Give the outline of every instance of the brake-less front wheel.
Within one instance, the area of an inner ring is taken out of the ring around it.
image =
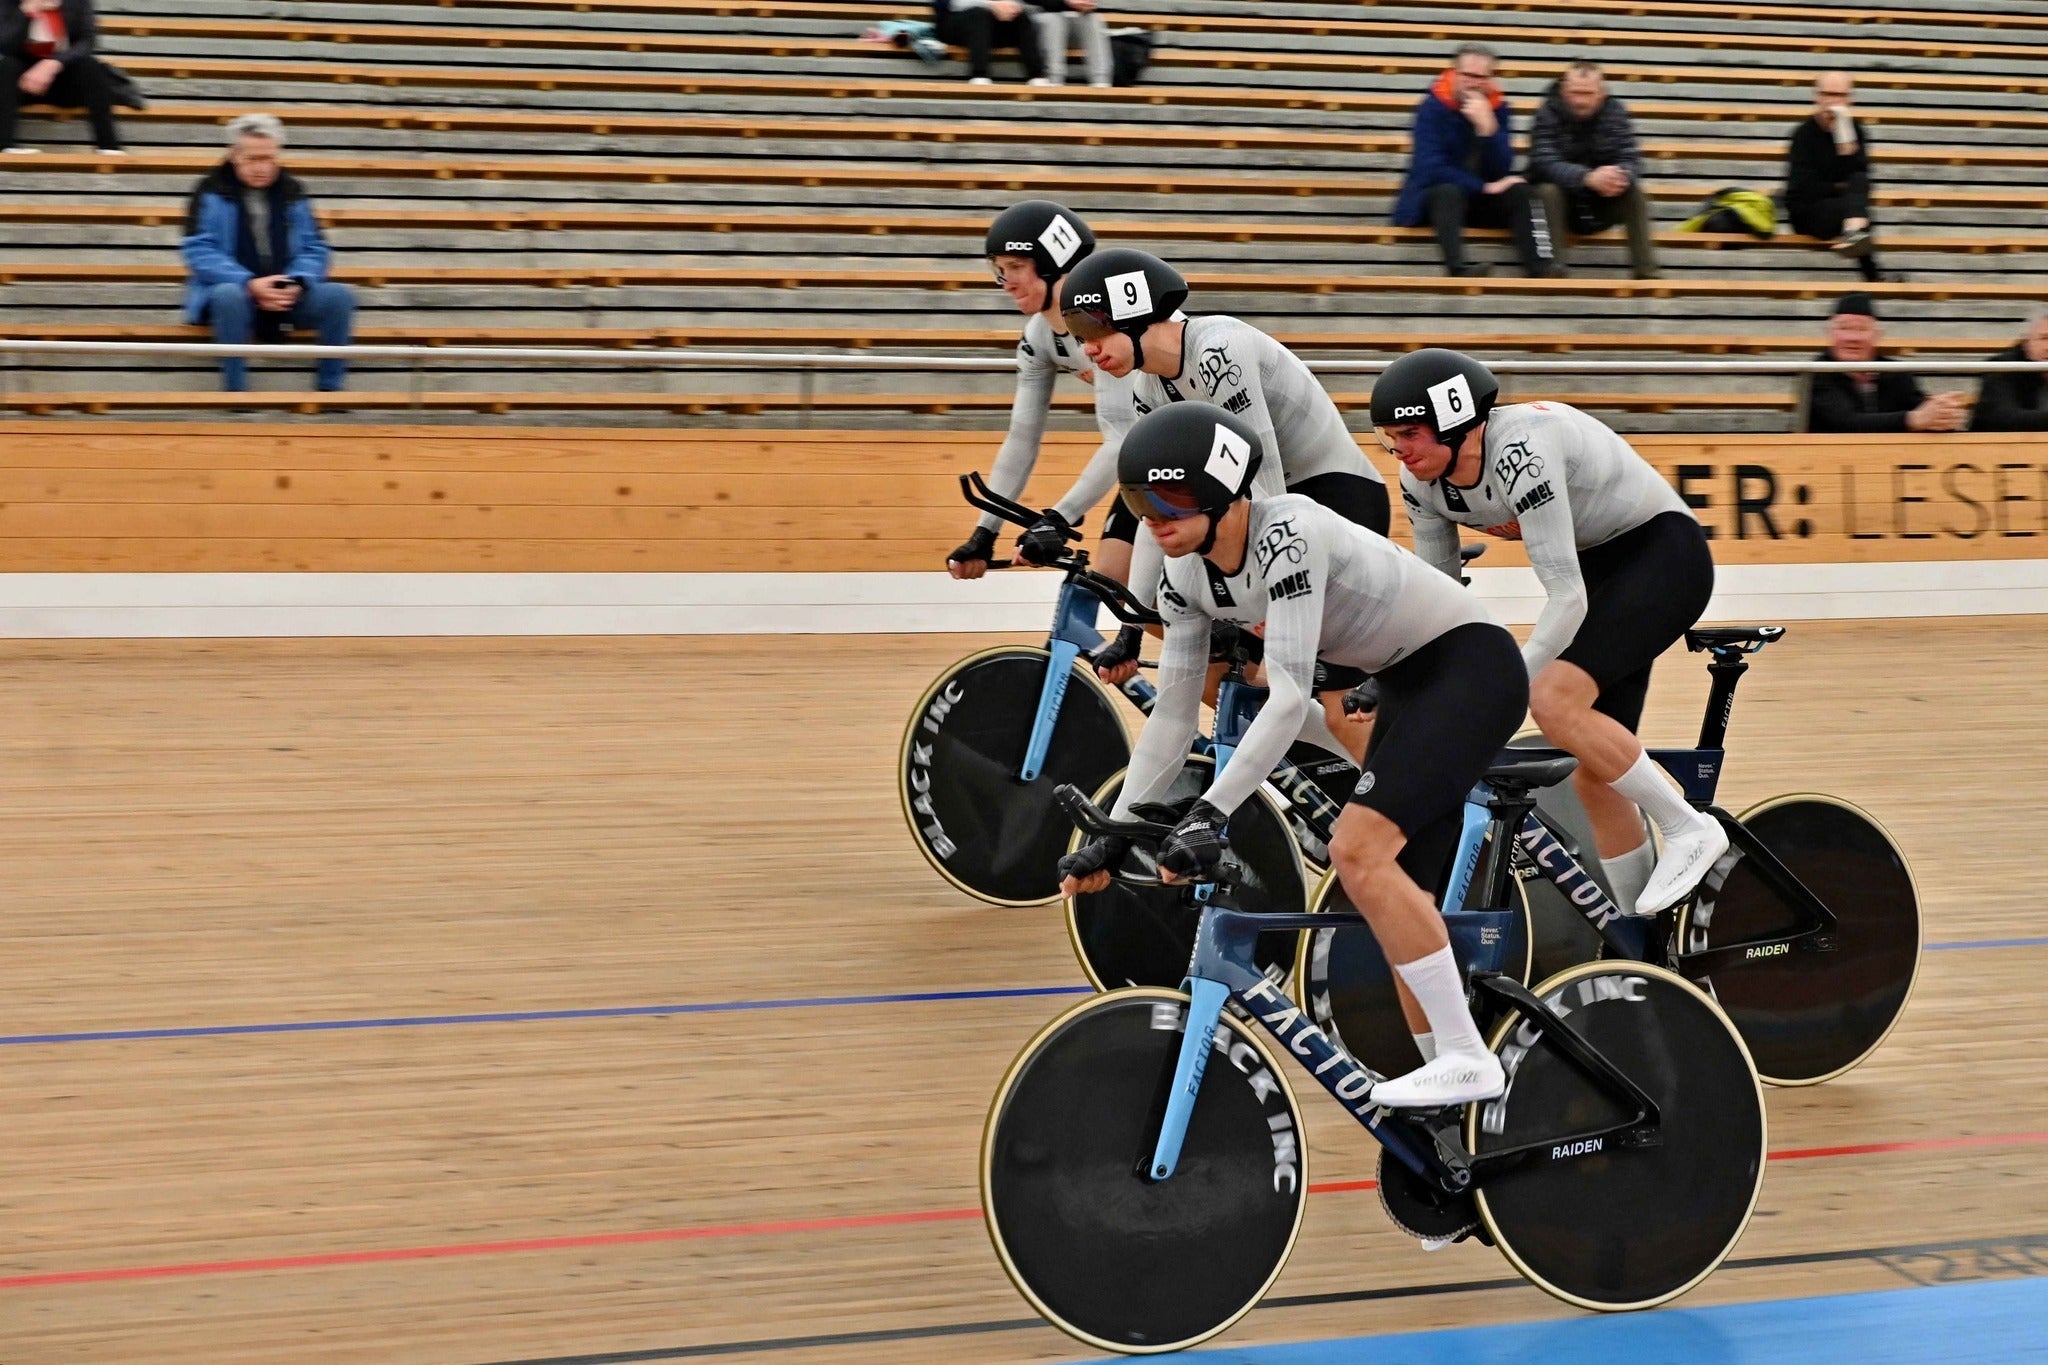
[[[1066,851],[1072,824],[1056,805],[1052,792],[1064,782],[1092,792],[1129,762],[1130,742],[1116,702],[1083,663],[1072,664],[1041,772],[1028,784],[1020,776],[1051,655],[1044,647],[1009,646],[990,649],[968,657],[941,675],[925,693],[909,718],[899,754],[899,795],[916,845],[935,870],[963,892],[995,905],[1024,906],[1048,903],[1058,897],[1057,861]]]

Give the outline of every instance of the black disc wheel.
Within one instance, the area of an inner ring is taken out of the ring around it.
[[[1054,803],[1054,788],[1066,782],[1090,792],[1128,763],[1131,743],[1115,701],[1083,665],[1073,664],[1041,773],[1029,784],[1019,779],[1051,654],[1044,647],[999,647],[970,656],[946,672],[927,690],[910,716],[899,755],[899,794],[915,843],[934,868],[961,891],[996,905],[1023,906],[1047,903],[1058,897],[1057,861],[1067,850],[1073,825]]]
[[[1185,1025],[1187,996],[1143,987],[1092,997],[1049,1023],[1018,1056],[995,1095],[983,1141],[981,1175],[986,1222],[999,1259],[1018,1290],[1050,1323],[1094,1347],[1132,1354],[1185,1348],[1224,1330],[1256,1304],[1280,1273],[1299,1230],[1309,1180],[1298,1108],[1282,1067],[1263,1038],[1227,1014],[1220,1024],[1174,1175],[1158,1183],[1144,1178]]]
[[[1550,880],[1534,875],[1524,881],[1533,939],[1533,979],[1542,980],[1567,968],[1599,958],[1605,945],[1597,931]],[[1565,838],[1573,856],[1611,899],[1614,892],[1603,863],[1599,858],[1590,821],[1570,779],[1536,791],[1537,808]],[[1532,731],[1515,736],[1510,748],[1558,752],[1540,733]],[[1645,838],[1649,838],[1648,822],[1644,822]]]
[[[1672,1299],[1696,1285],[1725,1258],[1747,1225],[1763,1178],[1767,1133],[1762,1092],[1741,1039],[1721,1011],[1700,990],[1662,968],[1629,962],[1598,962],[1569,969],[1537,986],[1534,992],[1653,1101],[1661,1115],[1653,1142],[1635,1146],[1614,1137],[1581,1137],[1627,1119],[1631,1112],[1549,1042],[1519,1011],[1510,1012],[1490,1037],[1509,1079],[1502,1098],[1468,1107],[1465,1140],[1475,1157],[1533,1144],[1534,1150],[1499,1169],[1478,1168],[1476,1200],[1482,1220],[1506,1256],[1531,1281],[1562,1300],[1597,1311],[1644,1308]]]
[[[1922,943],[1917,891],[1905,858],[1881,826],[1858,808],[1828,796],[1801,794],[1771,799],[1744,813],[1739,819],[1837,918],[1830,948],[1814,952],[1795,942],[1785,951],[1727,963],[1696,978],[1736,1024],[1767,1083],[1805,1086],[1833,1078],[1857,1065],[1882,1043],[1906,1008],[1917,975]],[[1683,953],[1763,939],[1790,932],[1806,921],[1732,849],[1681,916],[1676,941]]]
[[[1086,976],[1099,990],[1141,985],[1178,988],[1186,978],[1201,910],[1185,903],[1180,889],[1113,882],[1107,889],[1067,900],[1069,935]],[[1240,908],[1253,913],[1301,913],[1308,890],[1299,851],[1287,822],[1268,794],[1260,789],[1233,813],[1225,834],[1238,868],[1237,895]],[[1295,966],[1298,933],[1261,935],[1253,959],[1275,984],[1286,983]],[[1215,769],[1212,758],[1193,754],[1169,791],[1165,801],[1182,811],[1209,786]],[[1115,774],[1095,793],[1095,805],[1108,812],[1122,791],[1123,773]],[[1150,850],[1134,850],[1126,860],[1130,870],[1154,876]],[[1075,833],[1069,846],[1078,847],[1082,839]]]
[[[1297,974],[1297,997],[1305,1002],[1316,1023],[1355,1060],[1382,1076],[1399,1076],[1424,1064],[1401,1010],[1394,971],[1381,950],[1375,935],[1365,927],[1319,929],[1303,935]],[[1513,917],[1507,922],[1504,944],[1496,945],[1489,929],[1485,948],[1499,948],[1501,970],[1525,985],[1530,980],[1531,950],[1528,908],[1511,888]],[[1362,919],[1333,871],[1322,879],[1311,905],[1312,911],[1340,917],[1346,925],[1362,925]],[[1472,968],[1467,944],[1454,939],[1454,951],[1462,968]],[[1491,997],[1482,996],[1479,1003],[1484,1006]]]

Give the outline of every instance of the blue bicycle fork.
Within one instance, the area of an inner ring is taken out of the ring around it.
[[[1019,778],[1027,783],[1037,780],[1043,768],[1064,696],[1072,675],[1072,666],[1082,653],[1100,648],[1103,642],[1096,625],[1100,603],[1096,597],[1069,582],[1062,586],[1056,603],[1054,625],[1047,645],[1050,657]]]

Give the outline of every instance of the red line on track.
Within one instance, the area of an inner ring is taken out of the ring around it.
[[[52,1272],[0,1278],[0,1290],[241,1273],[256,1273],[540,1251],[555,1251],[739,1237],[813,1233],[981,1219],[980,1208],[947,1209],[460,1244],[324,1253],[282,1257]],[[1978,1135],[1779,1151],[1769,1155],[1771,1161],[1783,1161],[2048,1143],[2048,1131]],[[1312,1194],[1365,1191],[1376,1188],[1376,1180],[1355,1180],[1311,1184]]]

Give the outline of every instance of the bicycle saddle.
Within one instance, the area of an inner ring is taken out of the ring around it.
[[[1747,626],[1743,627],[1709,627],[1688,629],[1685,634],[1688,649],[1692,652],[1720,648],[1736,648],[1751,652],[1782,637],[1786,629],[1781,626]]]
[[[1506,794],[1517,794],[1554,785],[1567,777],[1578,765],[1577,757],[1566,756],[1543,758],[1498,764],[1488,768],[1483,780],[1489,787]]]

